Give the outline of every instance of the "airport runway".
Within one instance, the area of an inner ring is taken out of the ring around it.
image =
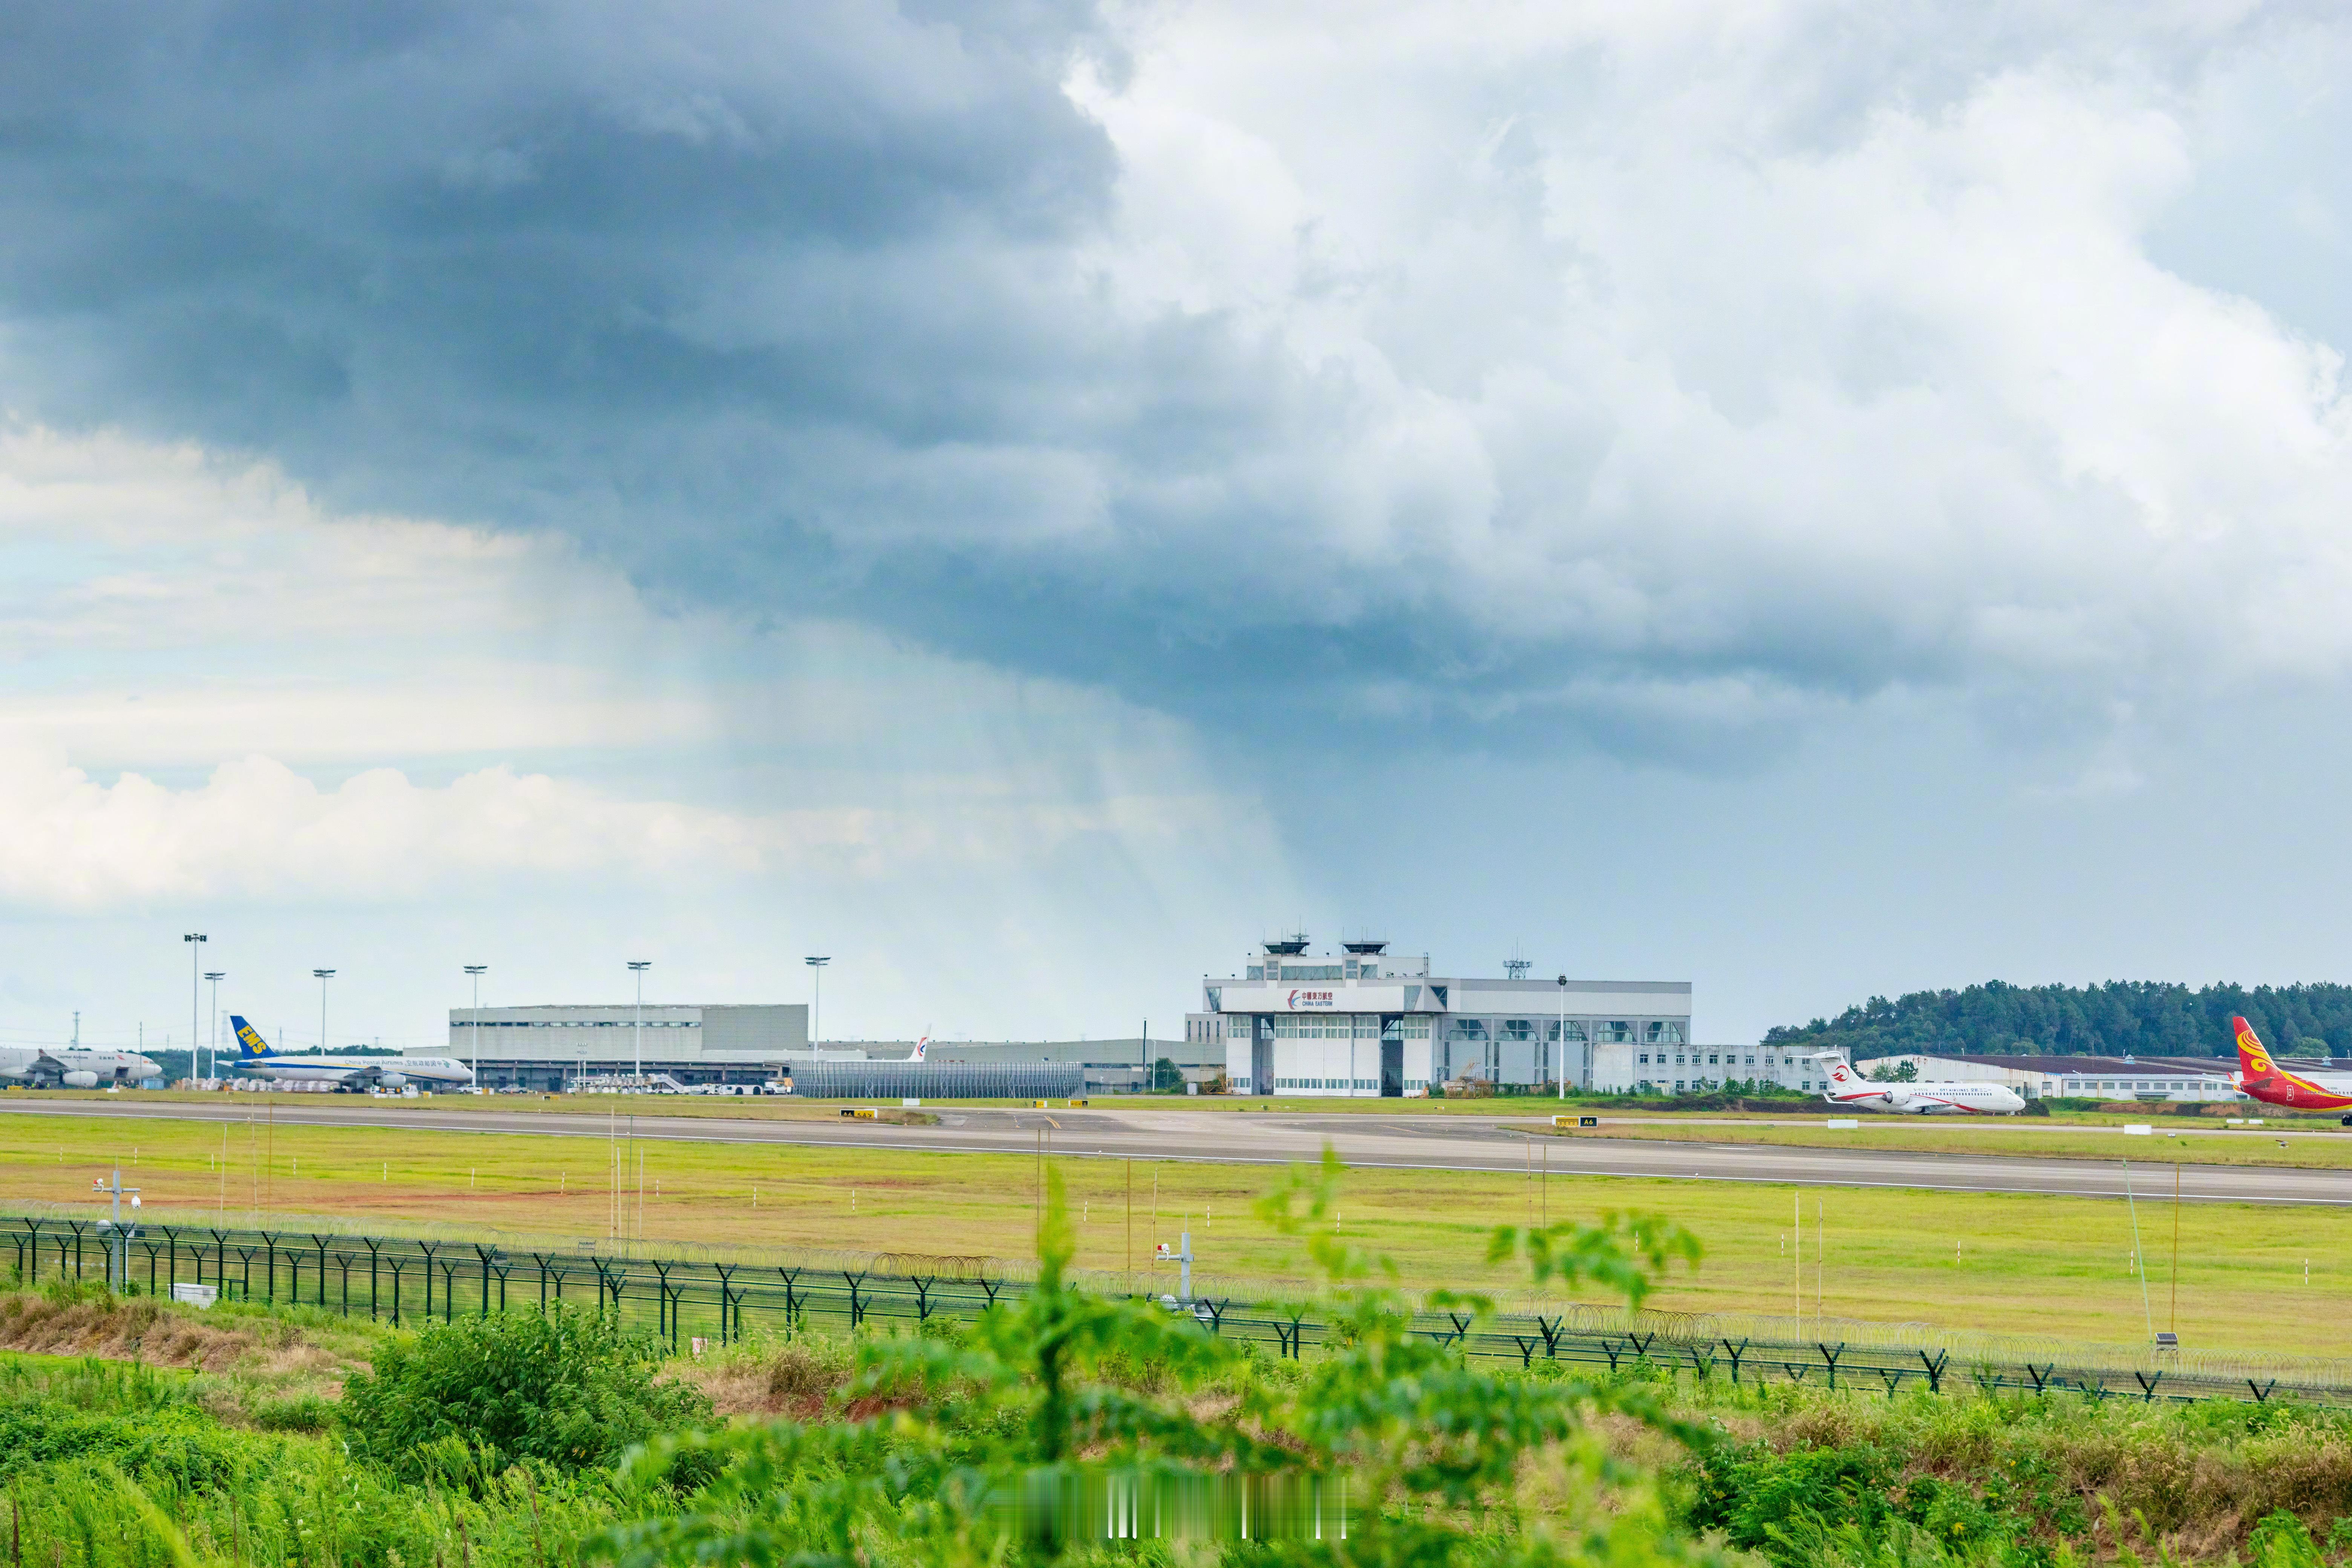
[[[1520,1173],[1548,1158],[1549,1173],[1764,1184],[2122,1197],[2126,1192],[2122,1162],[1553,1137],[1499,1118],[1150,1111],[940,1110],[940,1125],[909,1127],[871,1121],[735,1120],[636,1115],[635,1136],[652,1140],[1026,1154],[1038,1150],[1042,1132],[1056,1156],[1281,1164],[1317,1159],[1327,1141],[1350,1166]],[[593,1114],[450,1110],[289,1097],[273,1101],[278,1123],[605,1139],[609,1119]],[[2352,1172],[2189,1163],[2182,1167],[2182,1196],[2193,1201],[2352,1206]],[[0,1100],[0,1114],[243,1122],[258,1106],[245,1096],[220,1103],[45,1101],[10,1097]],[[2134,1165],[2133,1188],[2143,1196],[2169,1196],[2173,1181],[2167,1162]]]

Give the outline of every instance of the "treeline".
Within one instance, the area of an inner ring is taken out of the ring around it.
[[[2231,1017],[2245,1016],[2273,1051],[2291,1053],[2303,1042],[2324,1042],[2328,1055],[2352,1057],[2352,985],[2326,983],[2276,987],[2217,984],[2197,989],[2171,983],[2112,981],[2092,985],[2020,986],[1995,981],[1960,990],[1921,991],[1890,1000],[1878,995],[1832,1018],[1769,1030],[1764,1045],[1848,1049],[1856,1060],[1905,1053],[2181,1056],[2233,1057]],[[2317,1045],[2305,1045],[2303,1054],[2318,1054]]]

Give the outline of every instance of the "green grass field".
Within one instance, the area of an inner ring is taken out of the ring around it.
[[[1405,1285],[1510,1289],[1517,1277],[1483,1262],[1492,1227],[1631,1208],[1669,1213],[1705,1238],[1708,1257],[1696,1275],[1676,1279],[1654,1304],[1678,1310],[1812,1313],[2119,1342],[2173,1325],[2192,1346],[2332,1352],[2332,1308],[2352,1279],[2352,1211],[2189,1205],[2179,1212],[2178,1309],[2171,1267],[2175,1213],[2159,1195],[2140,1203],[2137,1216],[2152,1262],[2147,1309],[2133,1262],[2132,1213],[2116,1201],[1878,1189],[1804,1189],[1706,1182],[1368,1170],[1350,1175],[1339,1224],[1347,1237],[1394,1258]],[[120,1159],[126,1184],[143,1188],[152,1220],[315,1215],[586,1241],[610,1233],[614,1178],[605,1141],[451,1132],[145,1122],[97,1118],[0,1123],[0,1171],[12,1201],[89,1205],[92,1182]],[[761,1248],[785,1246],[1019,1258],[1028,1255],[1039,1171],[1030,1156],[641,1142],[620,1149],[625,1226],[647,1239]],[[1084,1267],[1149,1269],[1151,1247],[1190,1225],[1204,1272],[1258,1278],[1298,1278],[1297,1247],[1255,1219],[1251,1202],[1278,1178],[1264,1167],[1066,1158],[1057,1161],[1078,1217]],[[1791,1255],[1796,1203],[1802,1205],[1803,1264]]]
[[[1724,1123],[1643,1119],[1617,1121],[1604,1116],[1599,1128],[1555,1128],[1549,1120],[1521,1123],[1565,1139],[1591,1138],[1881,1150],[2085,1159],[2168,1166],[2175,1163],[2326,1169],[2352,1168],[2352,1133],[2328,1121],[2323,1130],[2306,1122],[2232,1129],[2218,1119],[2143,1117],[2138,1122],[2152,1129],[2147,1136],[2126,1135],[2126,1118],[2069,1121],[2016,1118],[1988,1121],[1863,1115],[1853,1117],[1858,1127],[1831,1130],[1824,1115],[1804,1124]]]

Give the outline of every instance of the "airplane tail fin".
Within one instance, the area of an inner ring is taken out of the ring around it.
[[[919,1062],[925,1060],[928,1047],[930,1042],[929,1037],[926,1036],[919,1038],[915,1045],[910,1059]]]
[[[1815,1053],[1812,1059],[1829,1063],[1828,1073],[1829,1084],[1838,1088],[1847,1087],[1858,1081],[1851,1066],[1843,1056],[1829,1052]]]
[[[2233,1016],[2231,1021],[2241,1073],[2247,1080],[2273,1076],[2277,1070],[2250,1022],[2242,1016]]]
[[[239,1059],[254,1059],[276,1055],[257,1030],[240,1016],[231,1015],[230,1020],[238,1047]]]

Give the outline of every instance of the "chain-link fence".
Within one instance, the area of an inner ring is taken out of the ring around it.
[[[119,1239],[105,1221],[62,1216],[0,1218],[19,1280],[109,1279],[121,1259],[123,1285],[157,1296],[191,1285],[236,1300],[292,1303],[404,1325],[567,1301],[609,1313],[682,1351],[696,1338],[725,1343],[753,1331],[918,1330],[934,1318],[967,1318],[1034,1288],[1023,1270],[986,1258],[905,1254],[805,1254],[771,1263],[661,1255],[659,1249],[551,1248],[496,1240],[456,1240],[179,1224],[142,1224]],[[1570,1304],[1549,1310],[1528,1307],[1486,1316],[1438,1307],[1415,1313],[1414,1331],[1473,1355],[1627,1373],[1676,1371],[1740,1382],[1783,1382],[1895,1394],[1909,1389],[2068,1393],[2151,1401],[2213,1398],[2352,1405],[2352,1363],[2331,1360],[2097,1346],[1841,1321],[1617,1310]],[[1321,1348],[1330,1329],[1312,1302],[1214,1293],[1213,1287],[1188,1301],[1157,1298],[1212,1332],[1295,1359]],[[1111,1275],[1087,1283],[1129,1291],[1134,1280]]]

